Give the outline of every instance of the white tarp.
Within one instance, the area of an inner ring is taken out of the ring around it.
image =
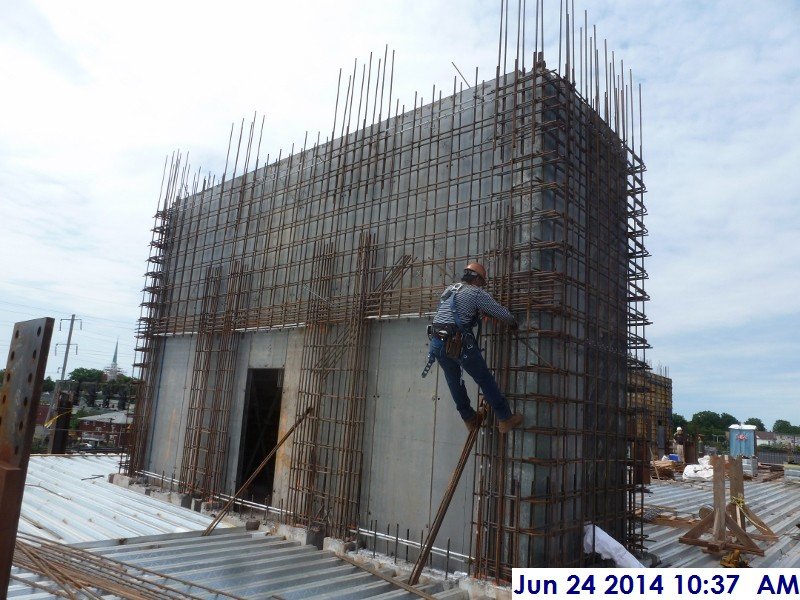
[[[687,465],[683,472],[683,479],[690,481],[709,481],[713,479],[713,468],[710,464],[710,459],[707,455],[699,459],[698,464]]]
[[[602,558],[614,560],[617,567],[626,568],[644,568],[644,566],[623,546],[604,531],[595,525],[589,524],[584,527],[584,537],[583,541],[584,551],[589,553],[594,551],[602,556]]]

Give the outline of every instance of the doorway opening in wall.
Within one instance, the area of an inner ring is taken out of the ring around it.
[[[279,427],[284,369],[250,369],[248,373],[241,437],[238,474],[236,488],[239,489],[249,478],[276,444],[279,438]],[[271,500],[274,481],[276,457],[273,457],[244,494],[243,499],[261,503]]]

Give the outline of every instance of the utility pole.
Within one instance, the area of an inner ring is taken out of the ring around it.
[[[51,431],[48,448],[48,454],[64,454],[66,450],[71,414],[71,405],[69,394],[61,392],[61,381],[66,380],[66,371],[74,325],[76,320],[74,314],[69,319],[70,323],[64,358],[61,370],[61,379],[57,381],[47,420],[48,422],[55,421],[51,426]],[[59,326],[65,319],[61,319]],[[82,329],[82,320],[78,319],[81,323]],[[56,352],[58,347],[56,343]]]
[[[75,314],[73,314],[70,319],[70,323],[67,342],[66,347],[63,363],[61,371],[62,376],[62,380],[66,379],[66,369],[71,343],[72,336],[75,320]],[[62,322],[67,319],[61,319]]]

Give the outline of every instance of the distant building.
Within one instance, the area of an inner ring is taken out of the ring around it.
[[[101,446],[121,447],[127,444],[128,429],[132,418],[124,411],[117,411],[79,418],[78,429],[81,441]]]
[[[773,445],[777,443],[777,436],[774,432],[758,431],[756,433],[756,446],[764,446]]]
[[[118,340],[117,340],[111,364],[103,370],[105,377],[105,381],[115,381],[120,375],[124,375],[124,371],[118,367]]]
[[[778,444],[783,444],[791,446],[796,446],[800,439],[800,435],[796,434],[780,434],[776,433],[775,436],[776,438],[775,442]]]

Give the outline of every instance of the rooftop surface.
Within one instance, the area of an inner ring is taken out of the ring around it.
[[[391,577],[394,573],[371,571],[329,552],[264,531],[249,531],[223,523],[207,538],[200,535],[212,521],[211,517],[108,482],[109,474],[118,472],[118,457],[93,455],[31,456],[18,531],[19,539],[37,548],[60,568],[66,568],[71,577],[81,576],[98,587],[92,592],[112,599],[120,596],[107,593],[110,588],[145,591],[161,598],[260,598],[277,596],[286,600],[304,598],[338,599],[361,598],[458,598],[458,590],[445,590],[441,584],[430,584],[411,589]],[[7,598],[32,599],[63,597],[63,592],[51,578],[14,566]]]
[[[662,508],[661,514],[666,516],[675,515],[675,526],[645,524],[646,549],[661,558],[661,567],[719,567],[720,557],[705,553],[702,548],[681,543],[677,540],[690,528],[684,519],[697,518],[701,507],[713,505],[712,482],[654,481],[647,486],[651,493],[644,494],[645,511]],[[779,537],[776,542],[755,541],[765,552],[765,556],[745,555],[752,567],[772,567],[789,568],[800,567],[800,529],[796,526],[800,521],[800,485],[793,483],[785,483],[783,477],[770,481],[764,481],[765,475],[761,472],[757,478],[745,482],[745,503]],[[747,529],[748,533],[758,533],[750,524]]]
[[[211,517],[170,504],[108,482],[108,474],[118,472],[119,457],[111,455],[77,455],[65,456],[45,455],[31,455],[26,481],[18,532],[35,535],[62,543],[72,543],[202,530],[210,524]]]
[[[85,564],[92,561],[91,573],[111,574],[123,564],[132,585],[146,581],[185,598],[204,597],[251,598],[278,595],[282,598],[387,598],[450,597],[458,590],[445,591],[441,588],[405,589],[386,577],[392,574],[370,572],[330,552],[262,531],[247,531],[222,523],[211,537],[199,536],[211,521],[210,517],[108,482],[108,475],[118,471],[118,456],[75,455],[67,456],[33,456],[30,462],[19,528],[22,539],[31,534],[69,546],[54,547],[66,559]],[[720,558],[703,552],[701,548],[680,543],[677,539],[686,532],[702,507],[712,504],[711,482],[652,481],[645,496],[645,510],[674,520],[672,525],[646,523],[646,549],[660,558],[660,567],[718,567]],[[755,480],[744,482],[747,506],[777,534],[777,542],[756,541],[765,552],[763,557],[747,555],[752,567],[800,568],[800,485],[779,478],[769,481],[762,472]],[[57,588],[51,580],[16,567],[8,598],[56,598]]]

